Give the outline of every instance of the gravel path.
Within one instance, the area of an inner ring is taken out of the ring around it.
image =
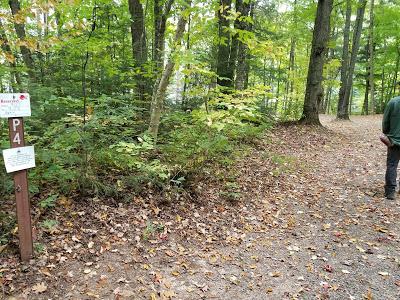
[[[63,236],[66,241],[58,246],[59,235],[52,240],[59,254],[48,254],[32,262],[25,274],[16,273],[13,283],[15,296],[8,299],[239,299],[400,299],[399,244],[399,200],[391,201],[383,199],[383,181],[385,166],[385,146],[378,141],[381,116],[353,117],[351,122],[337,122],[328,117],[321,117],[326,130],[297,126],[280,127],[268,134],[262,144],[235,167],[233,171],[220,171],[234,174],[241,198],[236,205],[220,199],[221,188],[217,185],[201,186],[204,199],[198,203],[187,204],[182,201],[161,212],[150,204],[133,213],[133,203],[112,210],[103,205],[93,214],[93,218],[104,218],[108,234],[91,222],[87,222],[81,232]],[[88,241],[91,230],[98,230],[91,245]],[[41,282],[46,286],[46,291],[38,292],[37,288]],[[33,275],[29,283],[21,287],[23,280]],[[146,239],[143,232],[150,236]]]

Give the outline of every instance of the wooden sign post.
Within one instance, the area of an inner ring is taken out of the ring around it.
[[[28,186],[27,169],[13,172],[14,180],[17,215],[19,240],[20,244],[20,253],[22,261],[28,261],[33,255],[33,245],[32,232],[30,208],[29,191]],[[23,118],[9,118],[9,132],[11,148],[25,147]]]
[[[31,115],[29,94],[0,94],[0,117],[8,118],[9,133],[11,149],[2,150],[7,173],[13,173],[14,181],[17,213],[18,231],[20,246],[20,253],[22,261],[28,261],[33,255],[33,245],[29,194],[27,173],[27,169],[31,168],[35,166],[34,151],[34,147],[25,147],[24,130],[24,123],[22,117]]]

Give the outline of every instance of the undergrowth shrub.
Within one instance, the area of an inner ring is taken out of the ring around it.
[[[31,194],[71,194],[84,189],[87,193],[113,197],[117,197],[128,189],[135,193],[141,193],[150,187],[161,190],[171,184],[179,186],[192,175],[202,173],[205,168],[214,164],[230,164],[241,149],[242,145],[252,143],[269,126],[260,109],[259,99],[264,90],[253,89],[229,94],[214,92],[203,106],[190,112],[168,112],[163,116],[157,146],[151,136],[146,135],[147,123],[143,117],[144,111],[128,96],[102,96],[97,99],[88,99],[88,116],[84,125],[82,114],[82,100],[52,96],[41,105],[27,122],[27,141],[35,146],[37,167],[29,171]],[[11,177],[0,171],[1,193],[10,193],[12,189]],[[3,123],[0,141],[3,149],[8,147],[8,131]],[[5,169],[0,161],[0,168]]]

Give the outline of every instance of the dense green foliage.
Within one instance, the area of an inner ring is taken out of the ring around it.
[[[66,1],[44,0],[11,0],[0,5],[1,62],[0,71],[0,88],[2,92],[30,91],[34,115],[26,121],[27,142],[37,147],[37,167],[30,171],[30,189],[33,194],[71,194],[79,192],[117,197],[125,190],[141,192],[150,186],[159,190],[171,185],[181,187],[211,162],[223,164],[244,144],[250,143],[276,120],[295,120],[301,118],[316,8],[315,1],[296,0],[292,1],[229,1],[138,1],[74,0]],[[379,1],[374,7],[374,58],[370,57],[367,50],[369,18],[365,17],[361,49],[357,62],[350,110],[354,113],[361,113],[366,86],[367,64],[373,58],[375,62],[375,100],[366,113],[381,112],[389,99],[394,95],[400,59],[398,22],[399,12],[397,1]],[[336,1],[331,19],[331,38],[324,71],[325,97],[320,112],[335,112],[340,83],[339,75],[344,19],[345,3]],[[164,66],[169,66],[174,70],[167,82],[166,98],[162,100],[160,129],[158,138],[148,132],[150,109]],[[12,184],[0,161],[0,195],[11,194]],[[8,148],[8,133],[5,120],[1,120],[0,144],[2,149]],[[177,25],[185,20],[185,33],[182,39],[175,40]],[[133,33],[143,30],[141,41],[132,41]],[[11,11],[12,4],[21,5],[18,12]],[[143,21],[143,28],[130,28]],[[353,15],[356,11],[356,1],[352,1]],[[232,78],[222,78],[221,73],[228,74]],[[227,72],[218,73],[222,66]],[[22,24],[25,37],[20,33]]]
[[[103,96],[92,100],[95,108],[88,118],[86,125],[82,125],[82,117],[77,114],[82,103],[80,99],[54,97],[43,109],[27,121],[27,140],[37,148],[37,167],[30,171],[30,190],[34,195],[41,192],[50,193],[70,194],[80,190],[105,196],[122,197],[121,191],[141,192],[151,184],[158,189],[171,185],[181,185],[189,177],[201,173],[204,165],[208,163],[223,163],[232,157],[233,149],[240,149],[242,143],[250,143],[262,133],[268,123],[260,111],[256,92],[247,91],[230,95],[217,95],[208,102],[209,113],[201,107],[189,113],[172,111],[165,116],[162,123],[162,133],[156,147],[152,137],[145,133],[145,123],[139,119],[140,112],[128,97],[120,96]],[[2,194],[11,194],[13,188],[11,178],[2,172]],[[7,148],[8,138],[6,129],[1,137],[3,147]],[[50,113],[61,109],[66,116]]]

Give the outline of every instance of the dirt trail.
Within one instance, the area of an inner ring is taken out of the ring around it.
[[[161,210],[150,202],[137,209],[139,202],[114,208],[94,205],[94,212],[90,214],[76,207],[73,219],[78,225],[63,223],[58,233],[46,238],[50,249],[27,267],[22,267],[16,262],[1,262],[0,268],[9,269],[8,280],[3,281],[6,290],[16,296],[8,299],[139,299],[368,299],[400,299],[399,242],[399,200],[391,202],[383,199],[383,183],[386,148],[377,141],[381,117],[354,117],[351,122],[334,122],[328,117],[321,117],[327,129],[312,129],[305,127],[281,127],[266,136],[265,143],[239,163],[233,172],[242,197],[238,204],[232,205],[221,199],[218,186],[199,186],[204,199],[192,204],[178,201],[172,208]],[[47,290],[39,293],[37,284],[44,284]]]

